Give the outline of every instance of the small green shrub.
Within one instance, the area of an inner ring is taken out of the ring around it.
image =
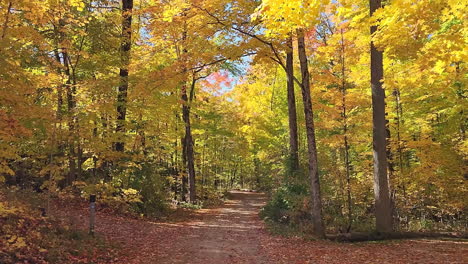
[[[117,211],[121,212],[125,212],[130,210],[135,207],[137,204],[142,202],[141,198],[142,198],[141,194],[137,190],[130,188],[120,188],[116,187],[111,183],[102,182],[95,184],[80,184],[78,188],[81,188],[81,197],[88,198],[91,194],[95,194],[99,203],[111,207]]]
[[[178,207],[182,208],[189,209],[197,210],[202,208],[202,205],[198,204],[194,204],[185,202],[180,202],[182,203],[179,203]]]
[[[273,194],[270,201],[267,204],[260,212],[260,216],[266,220],[270,220],[279,223],[297,225],[301,225],[308,220],[308,213],[310,205],[309,199],[307,194],[307,190],[305,187],[298,184],[288,184],[276,190]]]
[[[218,206],[223,204],[225,199],[227,199],[229,195],[229,192],[225,190],[223,191],[216,190],[215,188],[210,187],[206,187],[201,190],[202,192],[200,195],[203,207]]]

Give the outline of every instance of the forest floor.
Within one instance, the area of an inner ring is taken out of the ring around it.
[[[265,196],[259,193],[234,191],[230,195],[230,199],[223,205],[216,208],[195,210],[187,216],[173,220],[155,222],[143,219],[132,218],[98,211],[96,219],[96,232],[107,240],[117,245],[115,256],[106,263],[216,263],[338,263],[342,264],[347,263],[468,263],[468,245],[467,241],[441,240],[399,240],[379,242],[351,243],[340,243],[328,241],[311,241],[300,238],[290,238],[269,235],[257,213],[267,200]],[[79,227],[84,229],[88,227],[86,207],[81,207],[64,213],[70,219]]]

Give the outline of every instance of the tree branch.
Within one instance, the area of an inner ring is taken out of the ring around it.
[[[270,57],[273,61],[277,62],[283,69],[285,72],[286,70],[286,66],[282,58],[272,42],[267,41],[255,34],[244,30],[239,27],[233,25],[229,26],[216,16],[206,9],[198,6],[197,5],[193,5],[194,7],[199,9],[203,11],[211,17],[217,21],[217,23],[228,28],[230,28],[241,33],[259,41],[264,44],[270,47],[270,48],[274,55],[274,58]],[[302,85],[296,77],[294,75],[294,80],[298,85]]]
[[[2,40],[5,37],[8,24],[9,18],[10,12],[11,14],[12,3],[10,0],[8,6],[7,11],[5,17],[4,26],[3,24]]]

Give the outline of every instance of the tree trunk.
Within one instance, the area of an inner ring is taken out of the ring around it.
[[[130,57],[131,43],[132,31],[131,27],[132,23],[132,18],[133,0],[122,0],[122,29],[120,53],[121,61],[119,76],[120,76],[120,84],[118,88],[117,101],[117,115],[116,132],[119,138],[115,145],[115,150],[123,153],[125,146],[122,138],[125,131],[125,124],[127,109],[127,96],[129,83],[128,78],[129,72],[128,68],[130,63]]]
[[[187,171],[187,165],[186,167],[187,161],[187,150],[186,137],[185,135],[182,139],[181,137],[182,151],[182,173],[183,171],[181,182],[182,186],[181,187],[181,197],[182,201],[186,202],[187,200],[187,175],[186,177]]]
[[[395,89],[393,93],[395,97],[395,107],[396,115],[395,119],[396,125],[397,143],[397,147],[399,167],[399,172],[400,180],[399,182],[401,186],[403,194],[404,199],[403,199],[406,203],[407,199],[406,194],[406,189],[405,182],[403,176],[403,152],[404,148],[402,144],[401,131],[401,125],[403,122],[403,110],[400,98],[400,93],[399,89]]]
[[[310,188],[312,204],[312,211],[313,231],[315,235],[322,238],[325,237],[325,230],[322,217],[322,204],[321,199],[319,178],[317,154],[315,134],[313,111],[310,90],[310,85],[307,56],[305,48],[304,33],[302,29],[297,30],[298,40],[298,50],[301,70],[302,82],[302,87],[301,87],[304,106],[304,110],[306,125],[307,141],[309,161],[308,169],[311,183]]]
[[[186,157],[186,161],[188,177],[189,189],[189,202],[194,203],[196,199],[195,178],[194,155],[193,144],[193,140],[191,131],[190,114],[190,107],[188,104],[188,100],[186,90],[186,85],[184,84],[182,88],[182,99],[184,104],[182,105],[183,118],[185,125],[185,137]]]
[[[298,171],[299,167],[298,148],[298,140],[297,121],[296,104],[295,100],[294,81],[293,55],[293,47],[292,38],[290,37],[287,44],[288,46],[288,51],[286,55],[286,63],[287,85],[288,114],[289,127],[290,145],[290,166],[291,175]]]
[[[186,155],[186,163],[184,163],[187,169],[189,190],[189,202],[193,204],[196,200],[195,171],[194,151],[193,146],[193,139],[191,131],[190,112],[190,104],[193,99],[194,95],[194,90],[196,82],[195,76],[192,76],[192,81],[190,87],[190,91],[187,91],[188,87],[188,76],[187,57],[188,51],[186,47],[187,35],[187,25],[185,21],[184,28],[182,35],[182,54],[179,54],[179,58],[182,62],[183,68],[183,77],[181,90],[182,108],[182,116],[185,126],[185,132],[184,139]],[[186,16],[185,12],[182,16]]]
[[[72,83],[72,79],[71,75],[69,59],[68,54],[65,48],[62,48],[62,54],[63,64],[65,68],[64,72],[67,77],[67,80],[65,86],[67,102],[68,118],[69,140],[68,148],[69,148],[68,162],[69,164],[69,172],[66,178],[66,185],[71,185],[76,178],[77,168],[77,163],[75,159],[76,155],[75,146],[75,112],[75,95],[76,91],[75,84],[77,83]]]
[[[59,127],[58,127],[60,135],[62,130],[63,112],[63,86],[59,85],[58,87],[57,85],[57,100],[56,117]],[[54,53],[56,61],[60,64],[62,64],[61,62],[60,55],[58,51],[58,43],[55,49]],[[61,137],[59,140],[58,146],[58,150],[60,155],[63,155],[63,143]],[[60,76],[62,73],[62,69],[60,68],[59,67],[57,71]]]
[[[388,164],[386,154],[386,128],[385,105],[385,93],[382,88],[383,70],[383,53],[377,50],[372,41],[371,42],[371,83],[372,97],[373,119],[373,145],[374,167],[374,183],[375,205],[376,229],[379,232],[392,232],[392,214],[387,171]],[[381,0],[370,0],[370,15],[372,16],[375,11],[381,7]],[[370,26],[371,35],[377,30],[377,26]]]
[[[342,110],[343,124],[344,146],[344,158],[346,178],[347,207],[348,211],[348,221],[347,232],[351,231],[352,223],[352,206],[351,193],[350,170],[349,150],[348,135],[348,125],[346,101],[346,91],[347,93],[346,84],[346,79],[345,56],[345,46],[343,34],[343,30],[341,28],[341,73],[342,81],[341,85],[342,99]]]
[[[206,176],[206,169],[205,165],[206,153],[207,138],[206,136],[203,145],[201,160],[200,170],[201,178],[201,194],[200,196],[202,200],[205,199],[205,194]]]

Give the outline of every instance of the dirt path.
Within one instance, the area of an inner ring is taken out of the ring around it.
[[[262,223],[259,219],[258,212],[265,202],[265,198],[262,194],[235,191],[230,194],[231,199],[225,203],[222,208],[202,210],[202,216],[199,220],[176,225],[184,235],[176,237],[170,253],[166,258],[160,258],[152,263],[271,263],[271,261],[261,247],[260,237],[266,235]],[[174,254],[180,256],[174,259]]]
[[[114,263],[201,263],[205,264],[214,263],[272,263],[261,246],[261,237],[268,236],[257,214],[266,201],[265,195],[249,192],[232,191],[229,199],[222,207],[198,210],[191,214],[189,219],[179,222],[154,222],[113,215],[98,211],[96,217],[96,233],[115,243],[120,244],[121,253]],[[88,225],[88,211],[83,207],[77,210],[67,212],[67,218],[81,228],[86,229]]]
[[[112,215],[101,212],[97,214],[96,232],[107,239],[120,245],[118,256],[112,263],[158,263],[228,264],[233,263],[335,263],[339,264],[358,263],[468,263],[468,243],[463,241],[417,240],[391,241],[347,244],[328,241],[307,241],[300,238],[287,238],[269,235],[257,213],[266,200],[262,194],[236,191],[231,193],[231,199],[220,208],[198,210],[187,219],[179,222],[155,222]],[[87,228],[87,208],[69,213],[82,228]]]

